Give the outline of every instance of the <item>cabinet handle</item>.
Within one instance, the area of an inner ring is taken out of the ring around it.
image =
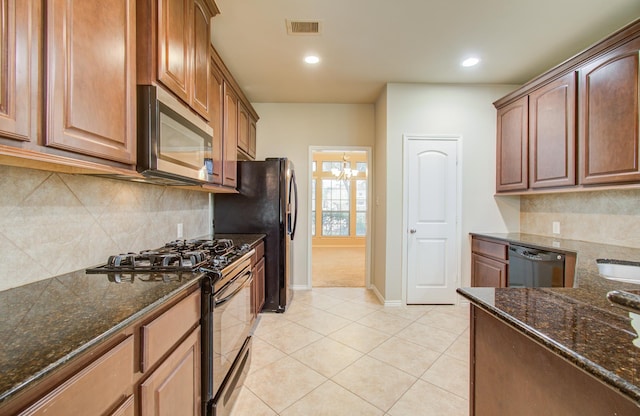
[[[418,231],[415,229],[411,229],[408,231],[412,234],[414,234]]]

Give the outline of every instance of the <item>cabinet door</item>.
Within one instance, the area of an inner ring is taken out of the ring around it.
[[[141,416],[170,416],[174,415],[191,416],[199,415],[201,402],[200,394],[200,327],[197,327],[166,359],[140,386]]]
[[[639,140],[639,59],[640,37],[612,51],[601,58],[579,70],[581,102],[579,143],[581,164],[580,173],[581,184],[598,184],[640,181]]]
[[[38,402],[19,414],[23,416],[40,415],[101,415],[118,408],[113,414],[117,414],[121,408],[124,412],[131,400],[126,397],[133,381],[134,339],[131,335],[99,358]]]
[[[256,121],[251,117],[250,116],[249,131],[249,156],[255,159],[256,155],[257,136],[257,132]]]
[[[210,92],[210,58],[209,54],[210,42],[210,23],[211,15],[203,0],[195,0],[194,4],[193,21],[193,53],[194,55],[192,81],[193,81],[191,107],[195,110],[207,120],[209,120],[210,114],[209,106]]]
[[[228,86],[225,81],[224,88],[224,95],[225,99],[224,104],[224,142],[223,144],[224,150],[223,185],[232,187],[236,187],[237,183],[237,160],[238,126],[237,122],[238,104],[238,99],[234,92]]]
[[[576,135],[576,73],[573,72],[536,90],[529,95],[529,175],[531,188],[538,188],[575,185],[576,181],[575,153]]]
[[[38,91],[39,52],[42,26],[40,14],[41,10],[40,2],[32,0],[1,0],[0,5],[0,24],[3,29],[0,33],[0,87],[0,136],[25,141],[37,141],[39,112]]]
[[[223,141],[224,143],[223,132],[224,116],[223,111],[225,98],[224,91],[224,80],[222,74],[218,68],[213,63],[210,67],[211,98],[210,99],[210,124],[213,129],[213,140],[212,144],[213,162],[213,182],[217,184],[223,184],[223,179],[224,150]]]
[[[249,154],[249,118],[247,109],[240,100],[238,103],[238,147],[246,153]]]
[[[509,191],[526,190],[528,185],[528,98],[526,96],[498,110],[497,115],[497,142],[496,191]]]
[[[472,258],[471,285],[475,287],[506,287],[507,283],[507,264],[473,253]]]
[[[191,70],[193,21],[192,15],[193,11],[193,0],[158,0],[158,80],[186,103],[190,103],[191,89],[191,79],[190,74]]]
[[[46,109],[47,136],[46,145],[88,155],[130,164],[135,163],[136,126],[135,27],[135,0],[111,1],[107,7],[103,2],[76,0],[51,0],[46,7],[47,68],[46,72],[47,86]]]
[[[252,312],[254,319],[260,313],[264,304],[265,297],[264,288],[265,269],[264,264],[264,257],[260,257],[258,261],[253,265],[252,271],[253,275],[253,279],[251,287],[251,306]]]

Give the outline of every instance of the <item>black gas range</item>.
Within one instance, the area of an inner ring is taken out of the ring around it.
[[[221,274],[225,268],[233,263],[250,251],[250,246],[246,244],[236,246],[232,239],[194,239],[190,240],[176,240],[166,243],[163,247],[141,251],[136,253],[130,252],[109,256],[105,264],[85,270],[89,273],[107,274],[110,280],[117,282],[130,281],[135,278],[152,281],[171,279],[177,279],[184,272],[206,272],[216,274]]]
[[[85,273],[106,275],[109,281],[120,284],[143,282],[161,284],[200,277],[202,293],[201,318],[202,414],[220,416],[228,413],[247,372],[250,360],[251,342],[250,332],[254,321],[251,296],[251,285],[253,278],[251,267],[251,258],[255,252],[248,244],[235,245],[232,239],[194,239],[170,241],[160,248],[119,254],[110,256],[105,264],[88,269]]]

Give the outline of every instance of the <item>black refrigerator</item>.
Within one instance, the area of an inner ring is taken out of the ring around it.
[[[298,202],[294,166],[287,158],[269,158],[264,161],[238,161],[238,194],[216,194],[214,201],[214,232],[223,234],[232,233],[266,234],[265,243],[265,303],[262,311],[284,312],[292,297],[292,250],[296,227]]]

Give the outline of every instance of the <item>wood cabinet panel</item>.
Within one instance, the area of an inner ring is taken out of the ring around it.
[[[572,72],[563,77],[544,86],[532,92],[529,96],[529,175],[531,188],[538,188],[576,185],[576,177],[576,73]]]
[[[580,157],[582,164],[580,171],[580,179],[582,184],[601,184],[640,181],[639,138],[639,59],[640,37],[622,46],[615,49],[596,61],[581,68],[579,72],[580,77],[581,104]]]
[[[127,398],[125,402],[114,411],[110,416],[135,416],[135,403],[134,396],[132,395]]]
[[[134,0],[107,3],[76,0],[51,0],[46,9],[47,66],[46,72],[47,90],[46,104],[47,145],[54,147],[101,158],[131,164],[135,163],[136,141],[135,16],[136,4]]]
[[[210,115],[209,106],[210,92],[210,54],[210,21],[212,16],[203,0],[195,0],[193,12],[193,68],[192,81],[193,83],[191,104],[193,109],[209,121]]]
[[[528,186],[528,97],[525,96],[506,106],[498,109],[497,116],[498,120],[497,131],[497,154],[496,191],[505,191],[526,190]]]
[[[246,153],[249,154],[249,119],[248,112],[244,105],[240,100],[238,103],[238,147]]]
[[[193,326],[199,322],[201,309],[200,301],[201,297],[200,291],[196,291],[150,322],[142,327],[142,335],[141,344],[142,350],[141,359],[142,361],[141,366],[142,372],[146,371],[161,359]]]
[[[237,161],[238,125],[237,121],[238,107],[238,98],[231,88],[225,82],[224,89],[224,124],[223,122],[224,152],[223,185],[233,187],[237,187]]]
[[[200,377],[200,327],[198,326],[140,386],[140,408],[142,416],[171,416],[175,415],[192,416],[200,415],[201,396]]]
[[[508,283],[507,275],[508,273],[508,266],[506,263],[497,261],[474,253],[472,256],[472,266],[471,285],[475,287],[506,287]]]
[[[32,415],[92,415],[107,414],[110,410],[122,408],[121,402],[127,397],[126,392],[130,389],[133,379],[134,342],[132,335],[124,340],[38,402],[20,414],[21,416]]]
[[[215,184],[223,184],[224,148],[223,128],[224,120],[224,116],[223,112],[225,99],[224,90],[224,79],[222,73],[213,63],[210,67],[211,86],[210,91],[211,96],[210,101],[210,124],[213,129],[212,151],[213,155],[213,180]]]
[[[470,415],[477,416],[512,415],[526,416],[551,415],[632,415],[639,414],[637,404],[582,370],[478,307],[472,304],[471,315],[471,372]]]
[[[158,33],[158,71],[157,78],[161,82],[175,94],[185,102],[189,104],[191,89],[189,74],[191,70],[192,44],[191,40],[192,32],[192,18],[193,0],[158,0]]]
[[[23,141],[37,141],[39,129],[40,89],[39,77],[42,22],[41,11],[41,2],[33,0],[1,0],[0,5],[0,24],[3,29],[0,33],[0,136],[6,137]]]
[[[249,156],[254,159],[255,159],[256,155],[257,139],[257,121],[250,117],[249,130]]]
[[[505,261],[508,259],[508,244],[503,242],[497,241],[492,241],[483,239],[476,237],[472,237],[472,252],[497,259]]]

